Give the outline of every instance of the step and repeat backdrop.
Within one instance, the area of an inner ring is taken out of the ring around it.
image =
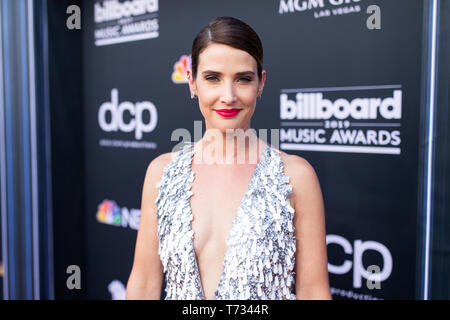
[[[139,225],[141,193],[147,165],[159,154],[171,151],[180,141],[171,134],[177,129],[185,129],[195,141],[201,137],[204,127],[197,100],[191,100],[185,74],[190,65],[190,52],[194,37],[209,21],[219,16],[231,16],[245,21],[260,35],[264,49],[263,68],[267,70],[267,80],[262,99],[258,100],[252,123],[253,129],[279,129],[280,150],[303,157],[313,165],[321,183],[325,205],[329,277],[333,299],[414,299],[416,282],[418,165],[423,3],[418,0],[305,0],[229,1],[87,0],[82,3],[83,36],[86,191],[85,217],[87,234],[83,272],[88,299],[123,299],[134,256],[134,248]],[[368,277],[378,274],[378,282]]]

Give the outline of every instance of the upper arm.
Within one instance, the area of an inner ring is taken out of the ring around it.
[[[168,160],[170,154],[163,154],[154,159],[148,166],[145,175],[142,192],[141,207],[140,223],[136,242],[133,266],[127,286],[127,299],[149,298],[160,299],[163,274],[163,267],[158,253],[159,243],[157,231],[157,210],[155,201],[158,193],[158,189],[155,183],[159,182],[162,176],[164,167]]]
[[[290,171],[291,183],[293,187],[294,207],[295,211],[294,220],[296,243],[295,263],[296,281],[296,295],[298,299],[331,299],[328,277],[325,221],[324,204],[319,181],[314,169],[305,159],[297,156],[291,156],[290,165]]]

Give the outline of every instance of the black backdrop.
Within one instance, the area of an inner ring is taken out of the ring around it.
[[[334,299],[414,299],[417,243],[419,127],[423,3],[415,0],[308,1],[324,6],[296,10],[295,1],[169,1],[151,1],[147,12],[128,17],[116,17],[106,21],[95,20],[94,5],[104,9],[113,2],[123,6],[125,1],[103,1],[89,0],[82,2],[82,57],[74,56],[74,65],[82,61],[83,107],[79,114],[83,113],[84,143],[84,174],[85,196],[84,209],[76,214],[83,218],[85,233],[79,239],[84,245],[79,254],[83,259],[83,297],[106,299],[121,298],[132,266],[143,179],[148,163],[159,154],[170,151],[179,141],[171,141],[171,133],[178,128],[188,129],[194,137],[194,120],[203,120],[195,100],[190,100],[188,84],[173,82],[174,65],[185,55],[189,55],[193,38],[214,17],[227,15],[240,18],[254,28],[261,38],[264,46],[264,67],[267,71],[267,80],[262,100],[258,100],[251,126],[256,129],[281,129],[280,149],[305,157],[315,168],[321,184],[325,202],[330,282]],[[386,105],[375,110],[372,116],[341,115],[337,110],[331,117],[288,117],[284,111],[291,107],[298,113],[314,109],[314,102],[297,99],[298,92],[310,97],[320,94],[336,106],[340,104],[359,105],[372,101]],[[371,265],[377,265],[387,274],[379,289],[367,288],[365,269]],[[378,5],[381,10],[381,30],[369,30],[365,24],[369,16],[365,10],[371,5]],[[119,30],[129,31],[132,26],[138,41],[113,33]],[[318,142],[305,140],[313,130],[320,132]],[[401,98],[392,101],[397,90]],[[143,110],[140,122],[138,110]]]

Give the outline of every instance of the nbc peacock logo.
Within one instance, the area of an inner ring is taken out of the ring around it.
[[[98,210],[96,216],[98,221],[102,223],[108,224],[110,225],[121,226],[122,222],[121,212],[120,208],[115,201],[109,200],[105,200],[98,206]]]
[[[98,206],[96,215],[97,221],[101,223],[118,227],[128,228],[128,227],[134,230],[138,230],[140,222],[140,209],[132,208],[124,207],[126,206],[120,207],[115,201],[111,200],[105,199]]]
[[[186,83],[188,82],[187,77],[187,70],[192,68],[191,67],[191,56],[189,55],[182,55],[180,59],[175,63],[173,68],[174,70],[171,77],[173,82],[178,84],[181,83]]]

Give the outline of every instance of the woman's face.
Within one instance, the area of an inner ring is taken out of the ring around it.
[[[215,128],[226,134],[226,129],[235,129],[239,128],[246,130],[250,128],[250,121],[255,109],[257,98],[262,92],[266,76],[265,70],[262,71],[262,77],[260,82],[257,73],[257,63],[255,59],[245,51],[241,50],[222,44],[211,44],[200,53],[198,61],[197,76],[194,82],[191,71],[188,69],[188,76],[190,89],[198,98],[201,113],[205,119],[205,125],[206,129]],[[217,111],[223,109],[238,109],[238,113],[228,113]]]

